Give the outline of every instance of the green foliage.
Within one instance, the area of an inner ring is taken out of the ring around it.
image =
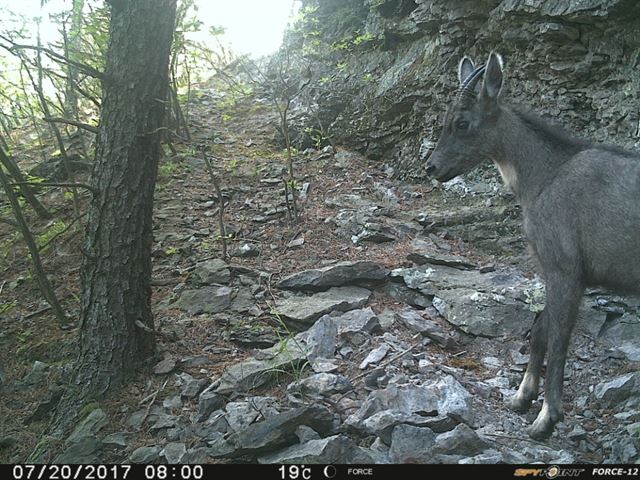
[[[64,221],[60,220],[52,223],[46,228],[44,232],[37,236],[36,243],[39,249],[45,249],[51,242],[55,238],[67,230],[68,226]]]
[[[312,127],[305,127],[304,132],[314,141],[314,145],[316,149],[320,149],[324,141],[323,131],[320,129]]]
[[[164,178],[168,178],[174,174],[179,170],[179,166],[176,162],[170,161],[166,161],[160,165],[158,172],[160,177]]]
[[[8,312],[17,306],[17,301],[13,300],[15,301],[6,301],[0,302],[0,314],[4,314]]]
[[[17,334],[17,338],[19,342],[24,343],[30,338],[32,337],[33,333],[32,329],[27,329]]]

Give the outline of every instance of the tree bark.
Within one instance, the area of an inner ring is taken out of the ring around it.
[[[95,192],[89,208],[82,273],[82,303],[79,356],[75,373],[73,395],[78,400],[100,398],[125,383],[155,351],[151,305],[151,263],[153,195],[160,152],[160,139],[168,87],[168,64],[174,26],[176,0],[112,0],[110,41],[107,53],[101,115],[92,183]]]

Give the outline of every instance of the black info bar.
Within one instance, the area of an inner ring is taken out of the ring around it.
[[[350,479],[354,480],[385,479],[397,480],[419,476],[436,475],[438,479],[445,475],[464,475],[462,478],[473,479],[483,475],[490,479],[555,479],[574,478],[578,479],[631,478],[640,478],[640,467],[632,465],[427,465],[343,465],[339,464],[321,465],[266,465],[244,464],[168,465],[162,464],[136,465],[118,464],[109,465],[23,464],[0,465],[0,478],[18,480],[195,480],[228,478],[244,476],[268,480],[287,480]]]

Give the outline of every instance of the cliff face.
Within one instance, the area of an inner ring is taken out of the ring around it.
[[[449,96],[457,87],[457,63],[464,53],[483,63],[492,49],[504,56],[507,79],[503,96],[506,102],[521,104],[559,123],[578,136],[630,148],[640,148],[640,2],[631,0],[303,0],[302,18],[290,39],[294,47],[303,49],[320,81],[311,93],[317,106],[315,118],[320,120],[332,140],[360,150],[370,158],[390,161],[402,175],[422,175],[421,159],[439,135],[439,119],[446,108]]]

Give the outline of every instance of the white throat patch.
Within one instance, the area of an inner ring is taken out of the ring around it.
[[[505,185],[514,191],[517,185],[517,174],[514,168],[511,164],[507,163],[501,164],[497,162],[494,162],[497,167]]]

